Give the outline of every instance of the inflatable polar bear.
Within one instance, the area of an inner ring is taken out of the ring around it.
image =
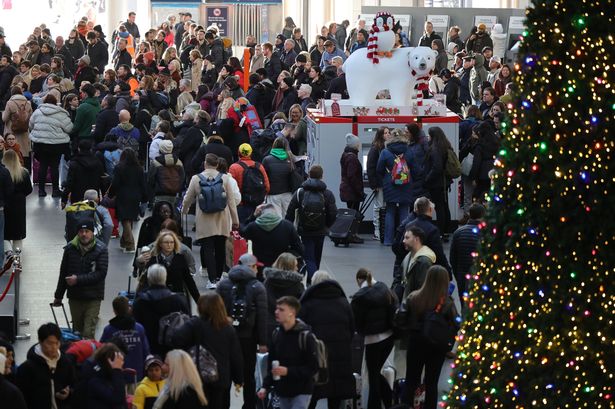
[[[367,48],[358,49],[350,55],[343,65],[343,70],[346,74],[347,89],[350,97],[350,102],[355,106],[367,106],[376,104],[376,96],[379,91],[385,89],[389,89],[392,103],[399,106],[408,106],[415,93],[415,87],[418,78],[427,77],[433,72],[437,52],[428,47],[404,47],[392,50],[393,55],[389,58],[380,58],[379,63],[375,64],[367,57]]]

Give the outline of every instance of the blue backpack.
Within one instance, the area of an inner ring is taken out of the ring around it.
[[[203,213],[216,213],[224,210],[227,205],[227,196],[223,184],[222,173],[220,173],[214,178],[206,178],[203,174],[199,174],[200,196],[199,194],[198,203],[200,208]]]
[[[114,173],[114,169],[119,162],[121,154],[121,149],[117,149],[113,151],[105,151],[104,154],[105,170],[108,175],[112,177]]]

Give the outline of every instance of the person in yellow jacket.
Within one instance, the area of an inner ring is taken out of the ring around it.
[[[158,356],[150,355],[146,358],[144,367],[147,375],[143,379],[136,388],[132,403],[134,409],[151,409],[163,388],[165,384],[165,380],[163,378],[163,362]]]

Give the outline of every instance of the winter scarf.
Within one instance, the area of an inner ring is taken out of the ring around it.
[[[77,248],[80,252],[82,256],[93,249],[95,247],[96,243],[96,238],[92,238],[94,239],[89,243],[85,245],[82,244],[78,236],[74,236],[76,237],[71,241],[71,244]]]

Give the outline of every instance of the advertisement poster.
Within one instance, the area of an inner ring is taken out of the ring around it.
[[[215,25],[219,28],[218,29],[220,36],[228,36],[229,25],[228,16],[228,7],[207,7],[206,14],[206,26]]]

